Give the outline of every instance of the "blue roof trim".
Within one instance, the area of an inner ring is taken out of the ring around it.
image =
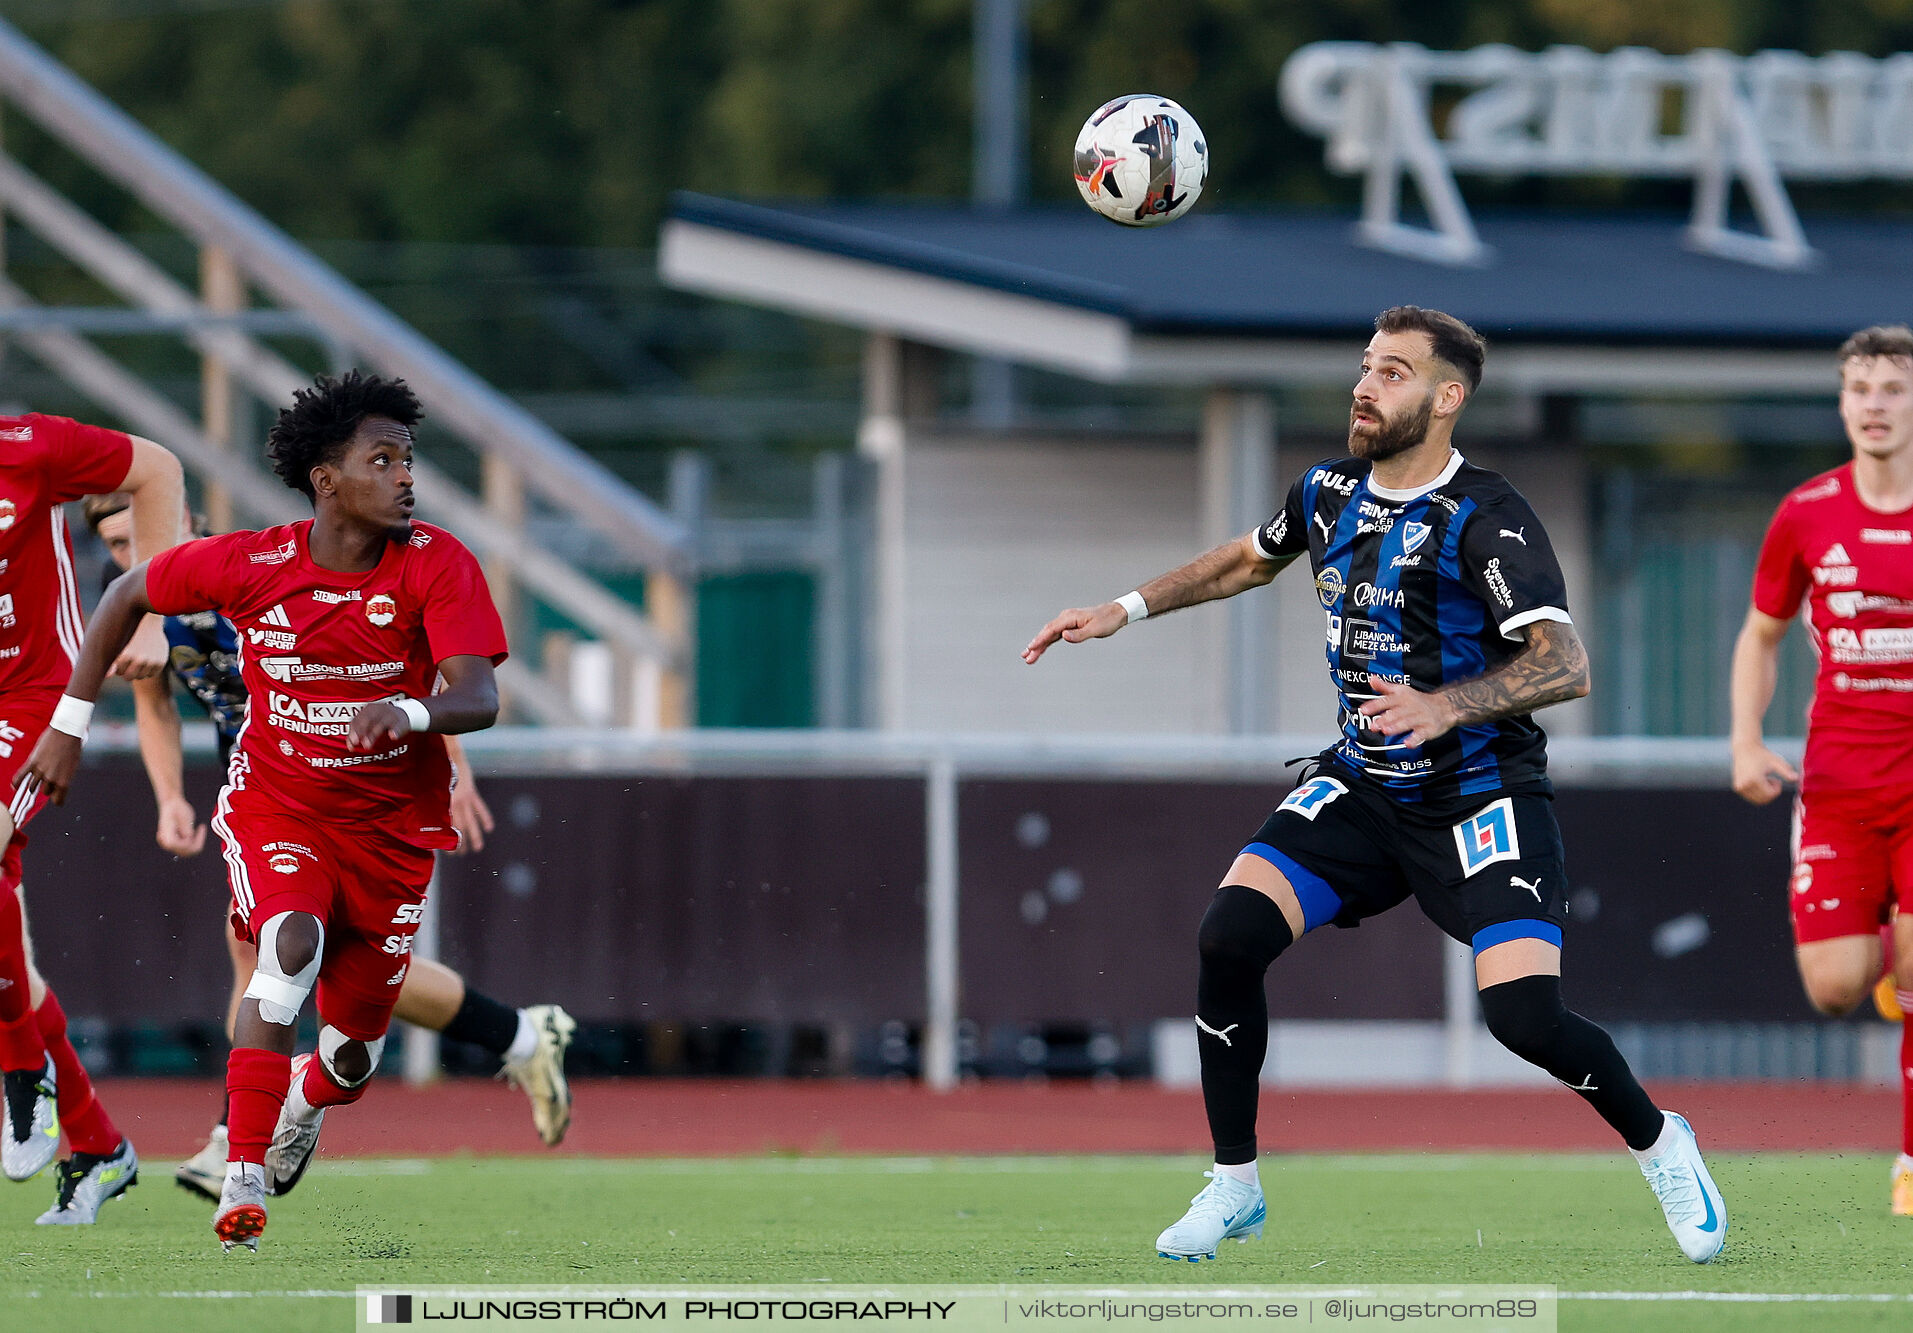
[[[768,205],[679,192],[670,205],[675,218],[909,271],[1122,317],[1143,334],[1334,339],[1367,332],[1378,309],[1401,302],[1437,306],[1467,318],[1492,338],[1527,343],[1831,348],[1858,326],[1904,321],[1913,310],[1913,224],[1899,217],[1811,217],[1805,231],[1826,262],[1810,272],[1779,272],[1690,252],[1683,247],[1684,217],[1672,214],[1488,214],[1475,219],[1495,258],[1480,268],[1451,268],[1360,247],[1347,215],[1319,210],[1232,214],[1201,211],[1168,227],[1142,230],[1114,226],[1073,205],[991,210],[941,203],[886,204],[797,201]]]

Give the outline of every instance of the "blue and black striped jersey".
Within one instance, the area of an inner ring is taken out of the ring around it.
[[[1415,491],[1396,491],[1373,483],[1368,460],[1340,458],[1312,466],[1293,484],[1284,508],[1253,536],[1260,553],[1271,560],[1309,554],[1318,598],[1326,614],[1326,659],[1340,702],[1341,737],[1333,757],[1401,801],[1436,818],[1473,809],[1504,794],[1547,791],[1545,735],[1528,715],[1461,727],[1420,747],[1370,731],[1357,708],[1376,694],[1370,676],[1428,691],[1496,669],[1521,651],[1523,627],[1544,619],[1570,624],[1563,575],[1544,529],[1527,501],[1500,475],[1469,464],[1456,452],[1437,481]]]

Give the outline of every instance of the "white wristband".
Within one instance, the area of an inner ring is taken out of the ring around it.
[[[418,699],[401,696],[390,701],[405,715],[413,732],[425,732],[430,729],[431,717],[426,705]]]
[[[95,703],[63,694],[54,710],[49,724],[52,729],[84,741],[87,736],[90,720],[95,708]]]
[[[1146,619],[1150,613],[1145,601],[1139,591],[1132,591],[1116,599],[1117,604],[1123,608],[1127,618],[1125,623],[1133,623]]]

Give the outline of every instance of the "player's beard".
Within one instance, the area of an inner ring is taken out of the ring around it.
[[[1374,462],[1394,457],[1424,442],[1431,422],[1434,395],[1431,391],[1417,407],[1404,409],[1392,418],[1382,414],[1377,408],[1365,409],[1380,418],[1379,425],[1365,432],[1358,430],[1357,409],[1352,406],[1348,439],[1348,451],[1354,457]]]

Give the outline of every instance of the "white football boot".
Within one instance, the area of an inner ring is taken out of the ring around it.
[[[212,1220],[213,1229],[226,1252],[241,1244],[255,1252],[267,1221],[265,1168],[249,1162],[230,1162],[222,1196]]]
[[[89,1225],[94,1223],[104,1202],[123,1194],[138,1182],[138,1158],[129,1140],[124,1138],[112,1154],[102,1156],[75,1151],[68,1159],[57,1164],[58,1186],[55,1204],[35,1221],[39,1225]]]
[[[288,1195],[299,1182],[315,1155],[326,1108],[309,1108],[301,1091],[304,1073],[314,1056],[308,1052],[293,1058],[287,1099],[282,1106],[271,1143],[265,1155],[265,1171],[269,1193],[276,1196]]]
[[[1188,1212],[1159,1236],[1156,1248],[1160,1257],[1191,1262],[1215,1258],[1220,1241],[1233,1238],[1242,1243],[1263,1233],[1267,1207],[1260,1185],[1239,1181],[1218,1170],[1204,1173],[1212,1181],[1193,1200]]]
[[[215,1126],[207,1142],[200,1151],[175,1169],[174,1180],[182,1187],[215,1203],[221,1198],[229,1153],[229,1135],[227,1126],[222,1124]]]
[[[1664,1111],[1665,1123],[1660,1140],[1651,1148],[1634,1154],[1644,1175],[1662,1207],[1669,1228],[1686,1257],[1696,1263],[1709,1263],[1722,1252],[1729,1225],[1725,1204],[1701,1156],[1694,1133],[1686,1120],[1678,1114]]]
[[[4,1071],[4,1112],[0,1117],[0,1169],[9,1180],[26,1181],[42,1171],[56,1157],[61,1133],[57,1111],[56,1078],[50,1055],[42,1070]]]
[[[571,1097],[564,1067],[566,1052],[577,1027],[576,1021],[558,1004],[529,1005],[522,1013],[538,1036],[533,1053],[520,1063],[507,1061],[499,1073],[530,1098],[535,1127],[545,1145],[555,1146],[563,1140],[571,1118]]]

